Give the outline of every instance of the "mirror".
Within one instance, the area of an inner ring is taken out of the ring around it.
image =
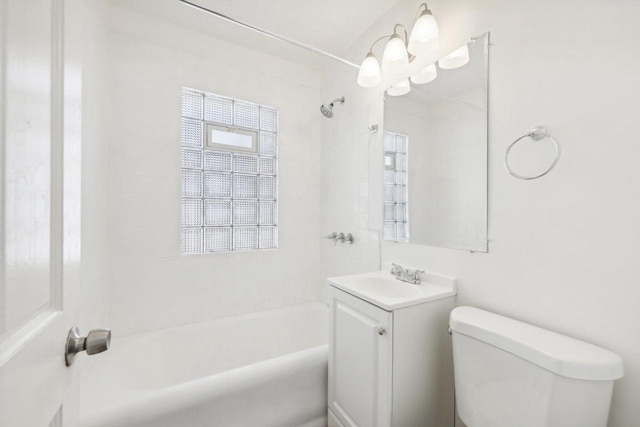
[[[385,95],[384,115],[383,226],[384,241],[405,242],[473,251],[487,252],[487,137],[488,33],[476,38],[468,44],[468,63],[464,46],[442,59],[434,66],[438,77],[426,83],[417,84],[412,81],[409,93],[401,96]],[[424,81],[434,77],[433,68],[413,77],[413,81]]]

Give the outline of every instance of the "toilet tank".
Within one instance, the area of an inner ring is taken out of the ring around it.
[[[594,345],[512,319],[471,307],[457,307],[450,314],[450,326],[452,335],[457,414],[467,427],[606,427],[614,380],[623,376],[623,362],[617,354]]]

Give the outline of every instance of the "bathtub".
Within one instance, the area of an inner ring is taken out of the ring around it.
[[[227,318],[114,339],[110,350],[86,361],[94,366],[82,388],[80,407],[80,426],[85,427],[197,427],[201,426],[240,427],[325,427],[327,423],[327,307],[319,302],[270,311]]]

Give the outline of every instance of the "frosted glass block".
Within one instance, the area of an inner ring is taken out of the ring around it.
[[[259,205],[259,211],[260,225],[277,225],[277,202],[269,202],[261,201]]]
[[[405,221],[406,219],[406,204],[398,204],[396,205],[395,206],[395,219],[398,221]]]
[[[255,104],[247,103],[243,102],[235,101],[234,106],[234,125],[243,127],[247,128],[258,129],[259,127],[259,106]]]
[[[242,200],[234,200],[233,205],[233,221],[234,225],[258,225],[258,201]]]
[[[185,254],[192,253],[202,253],[202,228],[182,228],[181,233],[181,253]]]
[[[406,172],[396,172],[395,175],[395,182],[396,184],[405,185],[407,184],[407,176]]]
[[[198,226],[202,225],[202,200],[186,199],[182,199],[182,212],[181,221],[183,226]]]
[[[234,250],[250,250],[258,248],[258,227],[234,227],[233,232],[233,244]]]
[[[396,186],[395,189],[395,201],[398,203],[406,203],[406,199],[407,187],[403,186]]]
[[[209,151],[204,151],[204,168],[208,170],[225,171],[231,172],[232,158],[231,153],[225,153]]]
[[[260,107],[260,129],[273,132],[277,132],[277,110],[268,107]]]
[[[214,172],[204,172],[204,197],[211,198],[231,198],[231,174]]]
[[[182,116],[201,120],[203,116],[203,93],[187,89],[183,89],[182,94]]]
[[[395,222],[385,222],[384,225],[384,239],[387,240],[395,240],[396,232],[396,227]]]
[[[236,172],[254,174],[258,174],[258,157],[254,156],[235,154],[233,157],[233,170]]]
[[[204,202],[204,226],[218,226],[231,225],[232,217],[231,201],[229,200],[206,199]]]
[[[261,157],[259,161],[260,167],[260,172],[261,174],[272,175],[276,175],[277,171],[277,160],[274,158]]]
[[[273,200],[277,199],[277,191],[276,178],[271,176],[260,176],[260,199]]]
[[[264,156],[268,156],[273,157],[277,155],[277,138],[276,134],[267,132],[260,132],[260,154]]]
[[[395,186],[391,185],[385,185],[384,188],[384,201],[387,202],[395,202]]]
[[[400,241],[406,239],[405,226],[406,225],[402,222],[398,222],[397,224],[396,222],[396,234],[395,238]]]
[[[278,242],[277,227],[259,227],[259,245],[260,249],[272,249],[277,248]]]
[[[190,147],[202,147],[203,139],[203,133],[202,122],[188,119],[182,119],[182,145]]]
[[[406,171],[406,154],[402,154],[398,153],[396,155],[396,163],[395,167],[396,171]]]
[[[384,173],[384,183],[387,184],[395,184],[395,172],[390,170],[385,170]]]
[[[401,153],[406,153],[407,149],[407,140],[406,136],[402,135],[396,135],[396,152]]]
[[[242,199],[256,199],[258,196],[258,177],[254,175],[246,175],[234,174],[233,179],[233,198]]]
[[[395,218],[395,204],[391,204],[387,203],[384,206],[384,221],[393,221]]]
[[[182,196],[187,197],[202,197],[202,172],[194,170],[182,169]]]
[[[212,228],[204,228],[204,252],[223,252],[232,250],[232,229],[229,227],[216,227]]]
[[[395,152],[395,134],[388,133],[384,133],[384,150],[388,152]]]
[[[231,125],[233,121],[233,100],[228,98],[221,97],[213,95],[207,95],[204,100],[204,119],[207,121],[223,124]]]
[[[202,169],[202,151],[198,149],[194,149],[182,148],[182,168]]]

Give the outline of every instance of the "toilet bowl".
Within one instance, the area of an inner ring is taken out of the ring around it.
[[[457,413],[467,427],[606,427],[614,381],[623,376],[623,362],[617,354],[594,345],[512,319],[471,307],[457,307],[450,314],[450,326],[452,334]]]

